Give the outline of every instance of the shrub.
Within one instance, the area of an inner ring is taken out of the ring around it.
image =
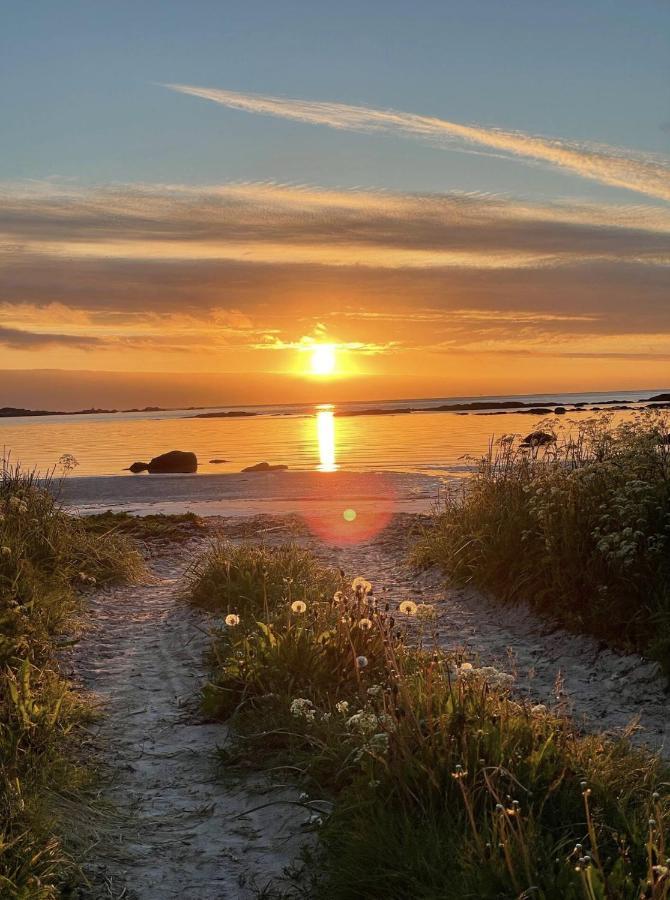
[[[59,793],[76,793],[88,776],[76,761],[76,728],[88,712],[59,672],[55,657],[59,638],[78,605],[81,590],[91,585],[134,576],[140,568],[140,558],[125,538],[100,538],[89,533],[79,519],[66,515],[47,490],[49,484],[6,464],[0,474],[0,897],[49,899],[60,895],[58,886],[76,870],[63,839],[64,825],[59,816]]]
[[[608,416],[566,429],[546,451],[523,447],[515,437],[505,437],[492,446],[469,483],[447,494],[431,525],[420,540],[416,558],[422,563],[438,563],[458,583],[476,585],[503,601],[524,599],[572,629],[592,633],[623,649],[640,651],[657,658],[670,675],[670,441],[667,418],[656,413],[613,427]]]
[[[568,719],[510,696],[512,677],[491,667],[476,667],[461,657],[422,649],[433,632],[433,608],[406,600],[397,606],[377,601],[371,585],[361,578],[325,597],[306,589],[303,605],[285,587],[276,600],[244,610],[244,597],[216,633],[206,702],[211,713],[233,721],[235,743],[225,751],[227,760],[301,774],[308,825],[318,832],[318,849],[305,854],[306,867],[295,877],[291,895],[332,900],[443,898],[541,897],[633,900],[642,896],[667,898],[668,814],[670,810],[669,772],[650,754],[632,749],[626,739],[579,735]],[[246,572],[257,571],[256,590],[250,593],[248,579],[241,580],[246,597],[267,595],[267,550],[245,547]],[[236,602],[232,587],[224,611]],[[196,577],[191,590],[198,597],[201,586]],[[404,621],[413,623],[411,642]]]

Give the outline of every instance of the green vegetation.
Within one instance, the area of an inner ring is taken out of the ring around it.
[[[557,435],[557,440],[545,450],[523,448],[515,438],[504,438],[492,447],[468,485],[448,495],[433,525],[425,532],[418,551],[419,562],[440,564],[456,583],[477,585],[501,601],[525,600],[573,630],[590,632],[623,649],[640,651],[657,659],[670,676],[670,435],[668,418],[658,414],[649,414],[613,428],[608,417],[592,420]]]
[[[80,519],[65,514],[35,476],[5,466],[0,474],[0,897],[45,900],[60,896],[60,886],[77,871],[68,851],[67,828],[60,810],[71,807],[88,776],[77,760],[77,727],[89,712],[59,672],[56,657],[59,642],[77,608],[81,592],[89,586],[135,576],[142,564],[126,538],[107,536],[103,539],[89,532]]]
[[[228,764],[263,765],[269,772],[298,776],[306,793],[301,800],[319,843],[305,854],[282,895],[326,900],[437,900],[441,898],[543,898],[547,900],[660,900],[669,896],[670,814],[670,772],[651,755],[632,748],[625,737],[581,736],[565,717],[511,697],[512,677],[491,667],[476,668],[461,657],[428,650],[433,634],[434,608],[408,600],[393,608],[376,600],[371,584],[359,577],[350,586],[295,547],[272,549],[220,545],[193,569],[191,596],[224,619],[212,647],[212,677],[204,699],[209,712],[233,723],[233,744],[224,751]]]
[[[186,541],[197,531],[204,527],[203,520],[194,513],[172,514],[150,514],[139,516],[124,512],[114,512],[109,510],[103,513],[86,516],[82,522],[87,531],[102,536],[124,534],[141,541],[170,541],[180,543]]]

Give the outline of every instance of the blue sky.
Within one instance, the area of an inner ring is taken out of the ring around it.
[[[95,3],[77,2],[17,4],[3,22],[2,69],[3,150],[0,177],[7,179],[67,176],[95,182],[136,181],[199,183],[246,179],[414,190],[468,190],[623,199],[623,192],[542,167],[445,151],[398,137],[341,133],[225,109],[167,92],[158,82],[175,82],[400,110],[575,140],[597,141],[647,151],[667,151],[669,140],[670,4],[658,2],[449,2],[295,2]]]
[[[67,388],[73,407],[95,401],[72,392],[94,372],[148,384],[131,373],[158,373],[174,379],[224,373],[249,386],[249,400],[283,399],[276,374],[299,378],[294,399],[299,399],[306,349],[323,342],[336,347],[343,374],[378,380],[368,396],[397,396],[400,372],[408,397],[664,387],[670,367],[670,4],[663,2],[509,0],[336,2],[66,2],[32,0],[5,12],[0,35],[0,105],[4,138],[0,160],[0,349],[4,370],[16,369],[42,405],[44,378],[31,388],[29,375],[43,369],[82,373],[62,381],[49,374],[54,393]],[[134,405],[152,404],[152,394],[139,392]],[[212,400],[194,391],[193,404]]]

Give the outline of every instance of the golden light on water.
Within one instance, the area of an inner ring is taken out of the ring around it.
[[[322,376],[326,376],[335,374],[337,366],[337,356],[335,347],[331,344],[318,344],[312,349],[310,359],[310,367],[312,375]]]
[[[318,470],[324,472],[332,472],[337,471],[336,456],[335,418],[332,408],[324,408],[317,410],[316,425],[319,456],[319,461]]]

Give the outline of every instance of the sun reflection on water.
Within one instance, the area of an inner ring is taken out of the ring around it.
[[[317,409],[316,420],[316,427],[320,462],[317,467],[318,471],[327,472],[332,472],[337,471],[336,456],[335,422],[334,413],[332,407],[322,407]]]

